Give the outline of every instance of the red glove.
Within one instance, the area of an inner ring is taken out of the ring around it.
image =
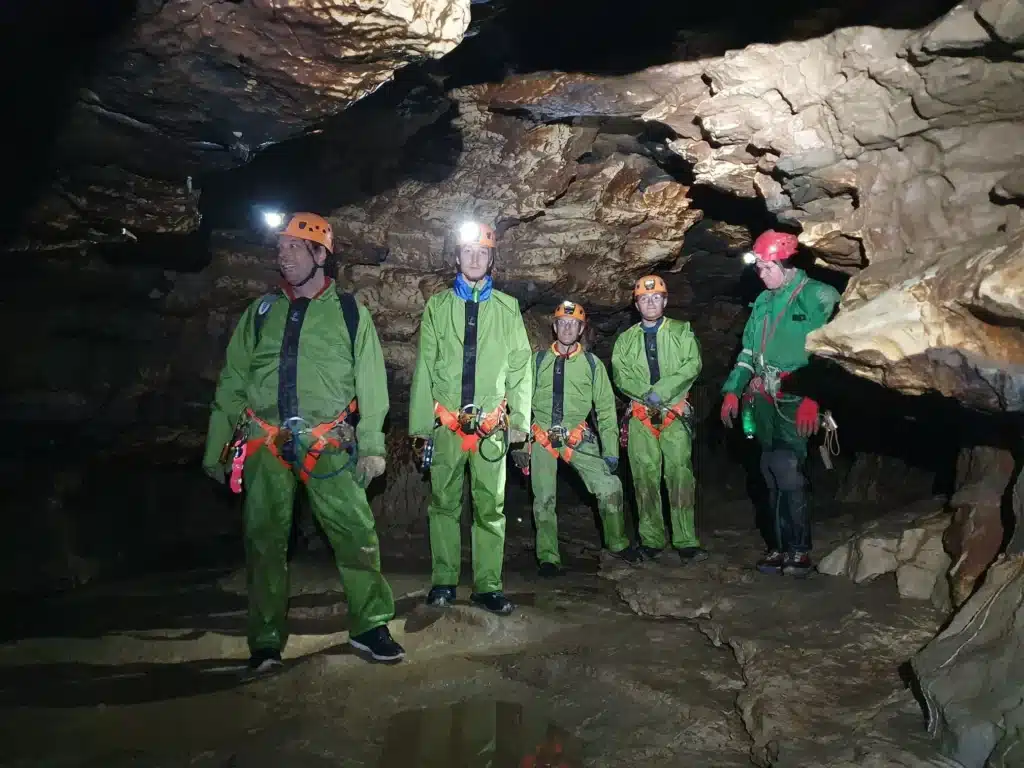
[[[819,428],[819,406],[817,402],[809,398],[804,397],[800,403],[796,412],[796,427],[798,434],[802,437],[808,437],[817,432]]]
[[[738,415],[739,411],[739,399],[736,394],[730,393],[725,396],[722,404],[720,417],[723,424],[727,427],[732,427],[732,419]]]

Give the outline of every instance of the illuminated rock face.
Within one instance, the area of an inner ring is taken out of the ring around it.
[[[141,0],[130,17],[117,20],[125,31],[106,40],[97,67],[79,92],[58,140],[57,177],[52,189],[30,214],[30,225],[15,247],[54,247],[125,238],[122,227],[135,234],[191,232],[198,226],[197,193],[188,179],[248,162],[258,150],[296,135],[375,91],[407,63],[443,56],[460,42],[469,24],[469,0],[299,0],[208,3],[200,0]]]

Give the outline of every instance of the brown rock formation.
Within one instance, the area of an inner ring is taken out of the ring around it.
[[[31,225],[15,248],[31,248],[131,238],[145,233],[190,232],[198,226],[197,191],[191,184],[199,175],[248,162],[256,151],[297,134],[376,90],[407,62],[443,56],[460,42],[469,22],[469,0],[414,0],[355,2],[348,0],[269,2],[142,1],[122,24],[127,28],[105,52],[79,96],[59,138],[55,187],[30,215]]]
[[[1024,67],[1020,55],[1023,8],[1012,0],[963,3],[921,32],[861,27],[841,29],[820,38],[777,45],[753,45],[710,60],[672,64],[617,78],[556,74],[503,84],[487,94],[495,106],[513,107],[547,119],[596,115],[626,116],[663,124],[677,135],[667,146],[693,166],[694,181],[742,197],[760,197],[779,216],[802,225],[801,241],[838,269],[852,271],[866,266],[852,281],[837,321],[808,340],[811,350],[833,358],[849,370],[905,392],[937,391],[986,410],[1022,410],[1024,293],[1024,224],[1019,207],[1024,153]]]

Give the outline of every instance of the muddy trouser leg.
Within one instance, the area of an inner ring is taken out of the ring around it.
[[[260,448],[247,458],[244,469],[245,496],[244,501],[244,519],[248,606],[247,635],[250,652],[261,650],[282,651],[287,641],[287,616],[289,593],[287,553],[296,484],[296,477],[265,448]]]
[[[664,457],[666,485],[669,497],[672,546],[677,549],[700,547],[700,542],[695,531],[695,480],[692,468],[692,442],[691,435],[684,422],[676,419],[661,434],[661,449]]]
[[[534,496],[533,509],[536,532],[536,558],[541,563],[560,564],[556,507],[557,459],[541,446],[534,445],[531,453],[530,476]]]
[[[638,527],[641,544],[654,549],[663,549],[666,545],[666,540],[661,498],[662,461],[661,450],[658,440],[645,425],[635,418],[630,417],[628,429],[628,454],[633,482],[639,521]]]
[[[381,572],[379,546],[374,517],[364,489],[356,481],[354,472],[352,467],[330,478],[310,478],[307,487],[313,513],[323,529],[331,545],[344,588],[349,610],[350,636],[356,636],[385,624],[394,617],[395,609],[392,590]],[[314,469],[315,474],[325,475],[337,471],[349,461],[348,453],[322,455]]]
[[[475,592],[482,593],[501,591],[504,554],[505,528],[504,502],[507,459],[493,460],[501,454],[503,435],[498,431],[480,443],[480,448],[484,453],[476,452],[470,456],[471,488],[474,512],[472,531],[472,554]]]
[[[429,531],[432,565],[432,586],[458,586],[461,568],[461,536],[460,523],[463,497],[464,477],[467,454],[461,450],[461,437],[444,427],[437,427],[434,431],[434,453],[430,470],[431,500],[428,510]]]
[[[597,445],[592,442],[586,442],[581,444],[572,456],[571,465],[580,476],[588,490],[597,498],[602,524],[605,546],[611,552],[620,552],[629,546],[629,540],[625,533],[625,526],[623,510],[623,493],[620,479],[610,471],[607,465],[600,456],[596,455]]]

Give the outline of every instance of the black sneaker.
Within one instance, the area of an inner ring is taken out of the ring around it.
[[[807,553],[786,553],[782,568],[783,574],[793,576],[799,578],[804,578],[810,573],[813,567],[810,557]]]
[[[483,593],[475,593],[471,594],[471,601],[475,604],[493,613],[501,615],[508,615],[512,613],[515,607],[513,603],[500,591]]]
[[[756,564],[756,569],[763,574],[774,575],[781,575],[783,571],[784,557],[780,551],[776,550],[768,550]]]
[[[631,564],[637,564],[643,561],[644,556],[641,550],[633,546],[628,546],[622,550],[615,552],[611,552],[612,556]]]
[[[538,573],[540,577],[550,579],[560,575],[561,570],[558,564],[550,562],[543,562],[539,564]]]
[[[250,672],[262,674],[274,671],[281,668],[283,665],[280,652],[275,650],[262,649],[252,651],[247,667]]]
[[[456,588],[452,586],[433,586],[429,592],[426,599],[426,605],[433,607],[445,607],[453,604],[456,599]]]
[[[662,550],[657,548],[651,547],[645,545],[641,545],[640,550],[645,559],[654,560],[661,554]]]
[[[697,563],[709,559],[709,553],[703,548],[698,546],[681,548],[677,550],[680,558],[683,564]]]
[[[370,654],[373,660],[384,662],[395,662],[404,658],[405,651],[392,637],[386,624],[375,628],[356,636],[351,636],[349,642],[355,649]]]

